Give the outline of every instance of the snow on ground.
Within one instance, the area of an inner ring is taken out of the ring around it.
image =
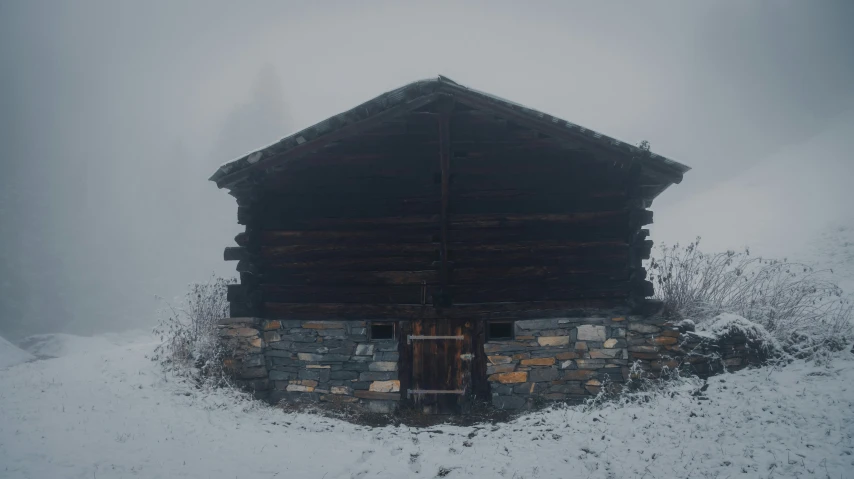
[[[0,336],[0,369],[19,364],[34,359],[32,355],[14,345]]]
[[[119,346],[91,338],[92,345],[69,356],[20,364],[0,372],[0,477],[17,478],[273,478],[278,477],[323,479],[372,477],[601,478],[850,477],[854,466],[854,359],[848,351],[826,367],[797,362],[783,369],[760,369],[712,378],[704,400],[689,394],[697,385],[688,381],[674,385],[675,395],[662,395],[645,404],[603,406],[591,412],[579,407],[561,408],[529,414],[506,424],[473,426],[398,427],[369,428],[307,414],[290,414],[248,401],[235,402],[236,394],[223,389],[207,394],[166,376],[146,358],[156,343],[146,337]]]

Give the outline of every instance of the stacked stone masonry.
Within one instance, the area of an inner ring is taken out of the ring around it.
[[[618,388],[640,370],[653,377],[677,369],[704,377],[721,372],[759,364],[766,359],[761,345],[752,342],[742,335],[733,334],[723,338],[709,338],[671,324],[659,316],[608,315],[527,320],[515,321],[514,339],[487,341],[483,347],[492,405],[501,409],[528,409],[547,402],[579,402],[599,393],[603,387]],[[365,321],[322,321],[266,320],[254,318],[231,318],[220,322],[220,337],[229,354],[223,363],[240,386],[271,402],[285,401],[294,403],[345,404],[373,412],[393,412],[404,397],[400,390],[398,340],[369,340]]]
[[[283,400],[296,403],[324,403],[353,404],[373,412],[392,412],[400,399],[400,382],[398,378],[398,342],[394,340],[369,341],[364,321],[321,321],[265,320],[249,318],[235,318],[221,322],[220,336],[227,345],[227,350],[233,351],[225,361],[240,385],[255,392],[257,396],[275,403]]]

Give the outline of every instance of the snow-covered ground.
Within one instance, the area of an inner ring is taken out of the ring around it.
[[[273,478],[429,477],[580,478],[851,477],[854,465],[854,357],[847,351],[825,368],[798,361],[786,368],[753,370],[712,378],[705,399],[690,395],[697,383],[675,383],[673,395],[661,395],[645,404],[603,406],[591,411],[578,407],[541,411],[499,425],[370,428],[308,414],[291,414],[242,399],[230,391],[202,392],[165,375],[146,357],[154,346],[153,338],[144,336],[118,344],[98,338],[68,340],[78,344],[61,357],[19,364],[0,371],[0,478]]]
[[[19,348],[0,336],[0,369],[15,365],[35,359],[33,355]]]

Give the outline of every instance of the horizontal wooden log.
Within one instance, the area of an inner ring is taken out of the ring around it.
[[[308,285],[279,285],[263,284],[259,286],[264,302],[308,303],[324,303],[328,302],[343,303],[378,304],[420,304],[422,297],[422,285],[345,286]]]
[[[309,320],[314,319],[331,319],[349,320],[372,319],[471,319],[469,320],[543,318],[602,314],[604,309],[613,308],[619,311],[628,304],[621,298],[576,300],[531,302],[510,302],[475,304],[459,304],[438,310],[431,306],[382,304],[309,303],[280,303],[268,302],[264,304],[264,316],[270,318]]]
[[[294,260],[285,258],[265,259],[260,268],[260,272],[264,277],[275,278],[282,274],[292,274],[292,272],[305,271],[411,271],[434,269],[433,264],[434,258],[428,258],[409,256],[394,257],[382,256],[346,256],[344,257],[301,260]]]
[[[249,259],[249,254],[246,248],[242,247],[226,247],[224,251],[224,261],[237,261]]]
[[[453,303],[472,303],[510,301],[515,302],[538,301],[553,301],[577,299],[600,299],[604,298],[617,299],[625,299],[629,297],[630,291],[627,284],[605,289],[592,289],[580,290],[574,287],[543,286],[536,284],[528,287],[518,286],[496,287],[490,284],[488,287],[455,285],[449,288]]]
[[[438,229],[432,225],[428,227],[415,227],[409,230],[397,231],[388,231],[383,229],[373,230],[325,230],[317,231],[295,230],[276,230],[259,232],[257,241],[267,247],[299,245],[341,244],[388,243],[433,243],[439,241]]]

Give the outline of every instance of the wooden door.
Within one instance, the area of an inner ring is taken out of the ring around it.
[[[414,321],[405,339],[411,351],[411,378],[406,394],[410,401],[416,408],[428,414],[455,414],[465,412],[470,404],[472,392],[471,383],[472,348],[472,323],[462,320],[440,319],[423,320]]]

